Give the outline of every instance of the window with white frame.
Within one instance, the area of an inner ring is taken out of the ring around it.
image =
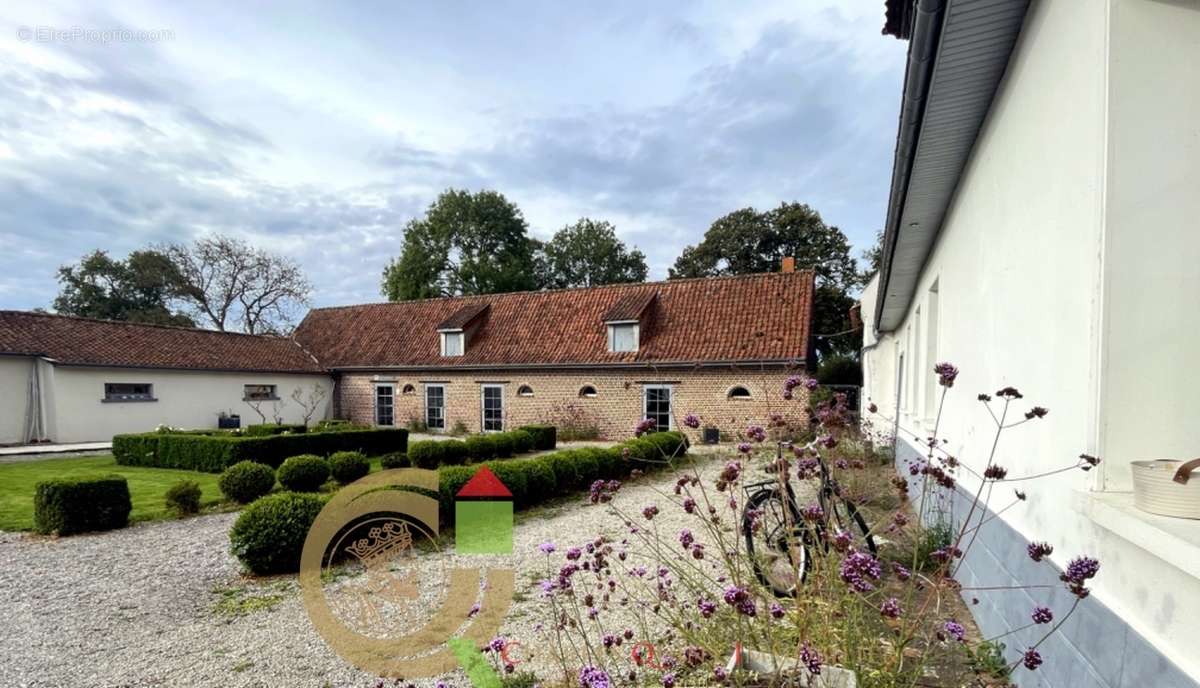
[[[153,392],[153,385],[148,383],[104,383],[104,401],[111,402],[156,401]]]
[[[922,372],[925,385],[924,397],[924,417],[930,423],[934,422],[939,401],[937,387],[937,377],[933,372],[933,367],[938,364],[938,282],[935,281],[928,292],[926,304],[926,370]]]
[[[394,405],[394,386],[390,384],[379,384],[375,386],[375,424],[379,426],[393,426],[395,422]]]
[[[608,348],[610,352],[637,352],[639,347],[639,324],[635,321],[632,322],[617,322],[608,324]]]
[[[481,408],[482,412],[481,427],[484,432],[503,430],[503,386],[486,384],[481,386]]]
[[[644,401],[644,418],[655,422],[655,427],[660,430],[668,431],[672,429],[672,388],[668,385],[645,385],[643,389]]]
[[[446,397],[444,385],[436,384],[426,384],[425,389],[425,419],[427,428],[431,430],[445,430]]]
[[[248,384],[244,386],[244,401],[269,401],[278,399],[277,390],[277,386],[272,384]]]
[[[441,333],[441,352],[442,356],[451,357],[457,357],[463,355],[465,348],[465,333],[461,331],[448,331]]]

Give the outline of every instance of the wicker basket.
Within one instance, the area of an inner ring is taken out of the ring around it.
[[[1200,471],[1193,477],[1191,472],[1200,468],[1200,458],[1185,462],[1172,460],[1134,461],[1132,467],[1135,506],[1141,510],[1160,515],[1200,520]]]

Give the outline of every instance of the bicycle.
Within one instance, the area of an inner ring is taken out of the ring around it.
[[[877,545],[870,528],[853,503],[844,497],[823,460],[818,456],[816,460],[819,467],[819,483],[817,498],[824,517],[814,522],[804,521],[790,480],[770,479],[744,485],[748,496],[742,527],[747,549],[757,578],[779,597],[793,596],[798,585],[804,582],[811,567],[810,548],[818,545],[828,548],[829,544],[825,535],[832,525],[838,531],[852,532],[856,540],[861,536],[871,554],[877,554]],[[759,528],[754,528],[754,513],[758,514]],[[786,491],[781,493],[781,482]]]

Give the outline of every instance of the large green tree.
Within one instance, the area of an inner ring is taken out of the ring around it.
[[[159,251],[147,250],[133,252],[124,260],[113,259],[105,251],[97,250],[81,258],[78,264],[59,267],[60,292],[52,305],[58,313],[78,316],[156,324],[191,326],[195,323],[187,314],[175,309],[182,296],[180,274],[170,258]]]
[[[669,272],[669,278],[676,278],[747,274],[779,271],[783,257],[795,257],[797,269],[813,270],[817,279],[812,327],[816,336],[816,351],[823,357],[834,353],[856,355],[860,341],[850,330],[849,310],[856,301],[852,296],[862,285],[862,276],[852,255],[849,239],[835,226],[827,225],[816,210],[802,203],[783,203],[775,208],[763,212],[750,207],[737,210],[715,221],[699,244],[686,247]]]
[[[519,209],[498,192],[484,190],[473,194],[465,190],[448,189],[427,210],[424,217],[411,220],[406,227],[401,255],[389,263],[383,272],[382,292],[390,300],[404,300],[449,295],[487,294],[534,289],[539,286],[534,256],[537,244],[528,237],[527,225]]]
[[[581,217],[576,223],[566,226],[555,233],[551,240],[543,245],[541,257],[544,262],[542,285],[551,288],[582,287],[645,281],[648,271],[644,254],[638,249],[629,250],[617,236],[612,224]]]

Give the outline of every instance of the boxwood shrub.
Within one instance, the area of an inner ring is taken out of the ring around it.
[[[326,501],[319,495],[284,492],[264,497],[250,504],[237,519],[230,532],[231,551],[249,571],[257,575],[298,572],[304,542],[311,527]]]
[[[515,454],[521,454],[530,452],[535,449],[535,440],[533,435],[527,431],[519,429],[508,433],[512,439],[513,443],[513,449]]]
[[[534,449],[542,451],[547,450],[552,450],[556,448],[556,430],[555,426],[546,424],[534,424],[520,427],[519,430],[527,432],[533,436],[534,442]]]
[[[287,457],[305,454],[328,456],[339,451],[358,451],[368,456],[407,451],[407,429],[351,429],[256,437],[169,432],[114,436],[113,453],[118,464],[149,466],[218,472],[242,460],[254,460],[277,468]]]
[[[298,492],[312,492],[319,491],[322,485],[329,479],[330,471],[328,462],[320,456],[307,454],[292,457],[284,461],[278,469],[277,476],[280,483],[285,489]]]
[[[541,457],[550,466],[554,473],[556,481],[555,494],[561,494],[584,488],[576,462],[573,459],[573,452],[559,451]]]
[[[509,490],[513,496],[514,508],[524,508],[543,499],[543,495],[535,495],[531,502],[528,482],[527,467],[529,460],[507,461],[497,460],[484,463]]]
[[[98,477],[54,480],[41,482],[36,485],[34,499],[34,528],[38,533],[65,535],[84,532],[117,529],[127,525],[132,506],[128,486],[125,477],[111,475]]]
[[[218,480],[218,487],[224,496],[229,499],[242,504],[247,504],[269,493],[274,487],[276,480],[275,471],[267,465],[249,461],[242,461],[231,466],[222,473]]]
[[[273,436],[287,433],[292,434],[301,434],[306,433],[308,429],[306,425],[302,424],[293,424],[266,423],[249,425],[241,432],[245,436],[257,437],[264,436]]]
[[[180,517],[197,513],[200,509],[201,493],[200,485],[196,481],[190,480],[182,480],[172,485],[165,494],[165,504],[168,509]]]
[[[467,463],[470,458],[466,443],[460,440],[454,439],[442,441],[441,454],[441,460],[443,465],[461,465]]]
[[[412,465],[407,454],[403,452],[394,452],[385,454],[381,458],[381,467],[385,469],[406,468]]]
[[[370,462],[361,452],[345,451],[334,453],[328,460],[330,474],[339,484],[344,485],[351,483],[367,475],[370,470]]]
[[[495,456],[499,458],[509,458],[513,456],[515,452],[515,442],[511,433],[504,432],[501,432],[490,435],[495,451]]]
[[[471,478],[478,469],[473,466],[446,466],[438,469],[439,485],[439,499],[443,523],[454,523],[454,503],[456,494]]]
[[[476,434],[468,437],[465,441],[466,448],[470,458],[476,461],[481,461],[497,457],[497,449],[495,440],[493,435],[485,434]]]
[[[433,440],[423,440],[412,443],[408,449],[408,456],[413,466],[420,468],[431,469],[437,468],[442,462],[443,449],[441,441]]]

